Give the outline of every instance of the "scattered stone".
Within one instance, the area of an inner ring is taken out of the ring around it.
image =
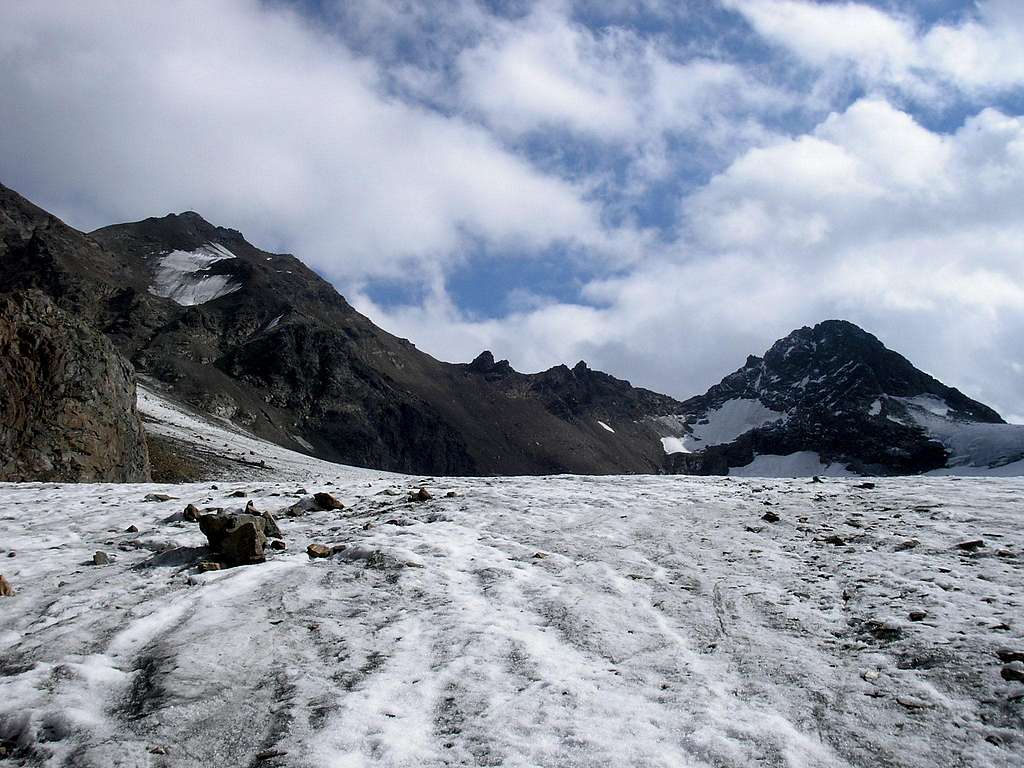
[[[287,546],[285,542],[279,539],[273,539],[269,545],[271,549],[280,551],[285,550]]]
[[[543,559],[547,557],[547,554],[543,552],[539,551],[533,555],[533,558],[538,559]]]
[[[318,506],[322,510],[341,510],[345,508],[343,503],[330,494],[325,492],[318,492],[313,495],[313,497]]]
[[[1004,680],[1011,681],[1024,682],[1024,662],[1018,660],[1005,665],[1001,670],[1000,674]]]
[[[813,476],[810,482],[812,484],[817,484],[822,483],[824,482],[821,477],[817,476]]]
[[[1024,649],[1013,649],[1004,647],[996,650],[997,657],[1004,663],[1009,663],[1017,661],[1024,662]]]
[[[453,498],[457,497],[458,494],[454,491],[448,491],[445,495],[446,498]]]
[[[960,542],[955,547],[964,551],[973,552],[985,546],[984,540],[980,539],[973,539]]]
[[[166,747],[159,745],[151,746],[148,751],[152,754],[159,755],[167,755],[168,751]]]
[[[256,510],[252,501],[250,500],[245,507],[244,514],[264,519],[263,533],[269,538],[282,539],[283,535],[272,514],[268,511],[260,511]]]
[[[421,487],[417,492],[411,492],[409,497],[411,501],[424,502],[432,499],[432,496],[425,488]]]
[[[308,545],[306,550],[307,554],[311,559],[316,558],[323,558],[330,557],[332,553],[332,548],[322,544],[313,543]]]
[[[930,706],[928,702],[915,697],[903,695],[897,697],[897,702],[902,706],[909,709],[924,709]]]
[[[911,610],[908,615],[909,619],[916,622],[924,620],[928,615],[926,611],[922,610]]]
[[[767,522],[772,524],[777,523],[781,520],[780,516],[772,511],[768,511],[760,518]]]
[[[237,490],[229,494],[229,498],[243,498],[248,495],[245,490]]]
[[[100,566],[101,565],[106,565],[110,563],[109,556],[105,552],[101,551],[96,551],[93,556],[92,560],[94,565]]]
[[[161,493],[149,493],[144,497],[144,501],[149,502],[164,502],[172,500],[176,498],[167,494]]]
[[[876,484],[872,482],[864,482],[855,486],[856,488],[861,489],[874,489],[876,486]]]
[[[183,512],[183,519],[192,522],[198,522],[200,515],[200,510],[195,505],[190,503],[185,508]]]
[[[895,551],[903,551],[915,548],[920,545],[920,541],[916,539],[911,538],[903,541],[896,545]]]
[[[408,519],[402,518],[393,518],[395,519],[390,519],[385,522],[386,525],[392,525],[402,527],[410,526],[414,524],[414,521]]]
[[[754,533],[758,533],[762,532],[763,528],[762,526],[751,525],[747,525],[744,529],[748,532]]]
[[[15,593],[14,589],[3,575],[0,575],[0,597],[13,597]]]
[[[229,566],[235,566],[263,562],[265,557],[263,548],[267,540],[266,531],[268,520],[261,515],[243,514],[218,514],[202,514],[199,519],[200,530],[206,535],[212,549],[223,554],[225,563]]]
[[[223,568],[219,562],[209,561],[202,561],[198,563],[197,568],[199,572],[219,571]]]
[[[288,755],[286,750],[270,749],[259,752],[255,756],[255,761],[262,762],[278,757],[282,757]]]
[[[125,529],[126,534],[127,533],[135,533],[139,532],[139,528],[135,525],[133,524],[129,526]]]
[[[831,534],[823,539],[824,542],[836,546],[842,546],[846,544],[846,540],[837,534]]]
[[[889,641],[897,639],[902,635],[903,628],[899,622],[894,619],[888,618],[882,618],[878,619],[871,619],[864,623],[868,632],[877,640]]]
[[[880,674],[878,670],[873,668],[871,668],[864,671],[861,676],[865,681],[873,682],[879,678]]]

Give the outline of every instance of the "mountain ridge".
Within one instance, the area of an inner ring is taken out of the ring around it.
[[[152,384],[192,406],[235,423],[282,446],[346,464],[422,474],[660,473],[723,474],[758,466],[759,457],[815,456],[822,466],[867,474],[905,474],[939,470],[950,461],[973,461],[966,441],[951,434],[962,424],[972,425],[974,439],[1006,447],[986,450],[989,461],[1015,460],[1016,434],[995,411],[922,372],[867,331],[838,318],[795,330],[702,393],[681,401],[590,368],[584,361],[523,374],[487,350],[468,363],[444,363],[380,328],[354,309],[334,287],[293,255],[268,253],[248,242],[239,230],[212,224],[193,210],[79,232],[0,184],[1,292],[38,288],[105,334]]]

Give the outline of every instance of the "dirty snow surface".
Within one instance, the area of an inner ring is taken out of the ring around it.
[[[888,479],[864,489],[857,480],[763,480],[668,477],[453,479],[407,478],[341,470],[308,483],[307,491],[329,490],[347,509],[279,519],[289,547],[262,564],[200,574],[192,566],[208,556],[196,524],[174,520],[185,504],[281,510],[295,501],[295,483],[171,485],[0,485],[1,569],[17,593],[0,601],[0,737],[8,754],[28,764],[92,766],[450,766],[1021,766],[1024,683],[1002,680],[998,648],[1024,650],[1022,481],[1010,479]],[[312,561],[303,551],[309,542],[350,545],[336,556]],[[426,485],[434,499],[412,503],[406,492]],[[91,565],[96,550],[110,554],[109,565]],[[956,547],[969,538],[985,541],[974,551]],[[169,501],[144,502],[149,492],[173,495]],[[775,525],[760,519],[769,509],[781,518]]]

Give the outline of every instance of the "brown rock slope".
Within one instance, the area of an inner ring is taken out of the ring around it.
[[[149,462],[144,433],[136,407],[135,377],[131,366],[105,337],[59,308],[48,297],[36,290],[0,296],[0,481],[146,481],[149,477]]]

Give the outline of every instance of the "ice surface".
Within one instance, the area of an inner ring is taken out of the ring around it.
[[[879,479],[869,492],[854,480],[800,481],[640,476],[456,479],[429,481],[435,501],[413,505],[404,498],[422,479],[339,471],[308,488],[331,490],[348,508],[280,521],[290,548],[261,565],[197,575],[188,567],[205,541],[194,524],[160,522],[186,504],[280,509],[294,501],[295,482],[164,485],[0,485],[3,546],[18,555],[0,562],[17,595],[3,600],[0,616],[0,738],[16,743],[33,765],[249,765],[269,749],[282,752],[269,763],[287,766],[881,766],[1019,766],[1021,685],[1001,680],[995,648],[1022,644],[1021,560],[995,551],[1024,552],[1019,513],[1022,480]],[[302,551],[309,541],[346,545],[337,557],[312,561]],[[955,545],[971,537],[987,543],[973,556]],[[97,548],[113,555],[109,566],[86,565]],[[172,502],[143,502],[151,491],[172,494]],[[759,520],[768,508],[782,518],[775,526]],[[898,552],[897,545],[912,536],[919,546]],[[910,610],[926,611],[924,621],[909,621]]]
[[[193,251],[174,251],[161,255],[157,266],[151,291],[155,295],[170,299],[181,305],[190,306],[205,303],[240,289],[241,285],[224,275],[214,275],[206,273],[210,266],[222,260],[236,258],[232,252],[223,246],[211,243],[200,247]]]
[[[855,475],[843,465],[837,463],[827,464],[823,463],[818,453],[810,451],[803,451],[785,455],[757,455],[751,463],[745,466],[730,468],[729,476],[790,478],[816,476],[843,477]]]
[[[226,423],[195,417],[145,388],[139,393],[148,428],[237,457],[261,456],[266,465],[241,479],[184,485],[0,484],[0,549],[0,569],[18,593],[0,600],[0,740],[30,764],[140,766],[668,766],[907,767],[1020,765],[1022,684],[1002,680],[995,649],[1023,645],[1021,479],[877,478],[868,490],[856,479],[803,480],[645,476],[422,479],[343,467],[267,445]],[[185,504],[278,510],[294,503],[299,487],[334,493],[347,509],[279,519],[289,547],[264,564],[198,575],[191,564],[208,556],[197,525],[174,519]],[[342,546],[333,558],[310,560],[303,551],[310,541]],[[409,502],[407,492],[425,485],[435,496],[429,503]],[[972,554],[956,544],[978,537],[986,543]],[[109,566],[91,565],[96,549],[111,554]],[[169,493],[170,502],[145,502],[148,493]],[[779,515],[776,525],[760,520],[767,509]]]

